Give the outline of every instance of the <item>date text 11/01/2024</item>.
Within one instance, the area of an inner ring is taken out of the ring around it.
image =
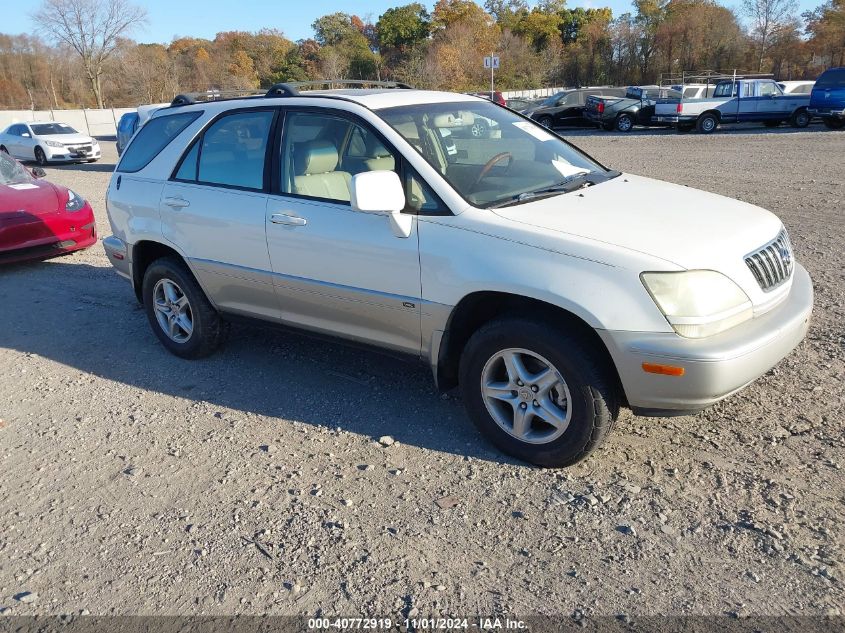
[[[356,629],[367,630],[390,629],[397,625],[414,630],[427,630],[474,629],[491,631],[496,630],[518,630],[525,629],[526,625],[523,621],[516,619],[493,617],[480,617],[472,619],[466,618],[406,618],[395,620],[388,618],[309,618],[307,625],[309,630],[343,630]]]

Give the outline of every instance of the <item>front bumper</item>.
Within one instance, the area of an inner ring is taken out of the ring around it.
[[[46,157],[48,161],[76,161],[97,160],[101,158],[101,150],[99,145],[92,147],[91,151],[78,151],[72,148],[60,148],[48,146],[44,147]]]
[[[0,219],[0,264],[32,260],[41,260],[59,256],[90,247],[97,241],[97,230],[93,211],[89,208],[75,213],[62,212],[38,217],[28,214],[12,215]]]
[[[599,331],[615,363],[630,407],[638,415],[673,415],[701,410],[741,389],[765,373],[787,355],[803,340],[809,326],[813,303],[812,283],[808,273],[800,264],[796,264],[790,294],[777,308],[718,335],[702,339],[689,339],[670,333]],[[685,368],[683,376],[671,376],[647,373],[642,368],[643,363],[666,364]]]

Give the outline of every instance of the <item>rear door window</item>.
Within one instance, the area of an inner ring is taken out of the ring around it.
[[[139,171],[145,167],[172,141],[189,125],[201,115],[202,111],[193,111],[152,118],[138,133],[123,155],[115,171],[127,173],[133,173]]]
[[[227,115],[219,119],[204,132],[200,142],[197,179],[199,183],[260,190],[264,188],[264,167],[269,135],[275,112],[271,110],[251,110]]]

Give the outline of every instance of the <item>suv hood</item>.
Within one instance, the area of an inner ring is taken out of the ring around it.
[[[686,269],[710,269],[722,272],[738,281],[738,275],[745,278],[744,256],[775,238],[782,227],[780,220],[769,211],[734,199],[682,186],[623,173],[614,179],[570,193],[494,210],[500,216],[549,231],[554,231],[610,244],[660,258]]]
[[[92,137],[82,134],[52,134],[50,135],[41,135],[37,136],[37,139],[42,140],[47,140],[59,142],[65,145],[71,145],[87,143],[92,143]]]

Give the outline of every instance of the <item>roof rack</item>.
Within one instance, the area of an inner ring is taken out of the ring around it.
[[[681,85],[685,85],[693,83],[705,84],[709,84],[724,80],[755,79],[766,79],[773,78],[773,75],[769,73],[755,73],[736,70],[729,72],[723,72],[708,70],[702,71],[684,71],[680,74],[661,73],[659,80],[660,86]]]
[[[351,86],[363,88],[370,87],[378,87],[400,89],[412,89],[411,85],[401,82],[370,80],[335,79],[333,80],[315,80],[280,83],[275,84],[266,91],[256,90],[223,90],[211,89],[204,92],[183,93],[176,95],[169,107],[179,107],[200,102],[215,101],[230,99],[257,98],[264,97],[269,98],[303,96],[299,89],[303,88],[318,89],[323,86],[332,89],[338,86]]]
[[[265,97],[280,97],[297,96],[301,95],[300,88],[307,87],[314,89],[325,87],[332,89],[339,86],[353,86],[362,88],[369,87],[378,87],[400,89],[413,89],[410,85],[400,82],[373,80],[334,79],[336,80],[316,80],[280,83],[273,85],[266,93]]]

